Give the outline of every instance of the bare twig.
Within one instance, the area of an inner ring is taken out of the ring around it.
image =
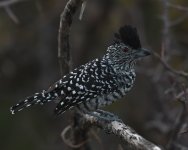
[[[162,50],[161,48],[162,55],[161,55],[163,59],[165,58],[166,60],[165,56],[168,51],[170,47],[170,41],[169,28],[170,24],[169,15],[169,9],[167,3],[168,5],[168,0],[162,0],[163,10],[163,17],[162,15],[163,21],[163,41]]]
[[[77,144],[73,144],[71,140],[68,140],[71,138],[68,137],[67,139],[66,134],[70,131],[68,130],[72,130],[72,126],[70,125],[69,125],[62,131],[61,136],[63,140],[69,147],[74,148],[79,148],[84,145],[87,141],[88,140],[85,141],[80,142],[82,143]]]
[[[182,91],[175,96],[175,99],[180,99],[184,96],[186,95],[184,94],[188,95],[188,88],[186,89],[184,90],[186,91]]]
[[[171,21],[170,25],[168,26],[171,27],[175,26],[181,23],[186,20],[186,19],[188,16],[188,12],[185,13],[185,14],[179,17],[175,20]]]
[[[5,6],[5,8],[4,6],[5,10],[14,23],[18,24],[19,22],[18,18],[17,17],[13,12],[9,6]]]
[[[82,0],[69,0],[66,5],[63,12],[61,13],[60,20],[59,32],[58,39],[58,57],[59,61],[60,69],[61,76],[67,73],[71,70],[71,58],[70,53],[69,36],[70,28],[72,23],[73,15],[74,15],[76,10],[80,4],[81,4]]]
[[[169,140],[168,144],[167,145],[167,149],[174,149],[172,148],[176,146],[175,144],[176,142],[181,129],[182,129],[183,124],[185,123],[187,112],[186,108],[186,104],[185,101],[181,100],[177,100],[182,104],[182,109],[180,114],[176,121],[173,130],[172,128],[172,133],[170,134],[172,134],[170,139]],[[186,94],[184,90],[185,95],[185,99],[187,99],[186,96]]]
[[[155,52],[152,52],[154,57],[155,57],[160,60],[161,63],[165,68],[166,69],[175,75],[185,78],[187,81],[188,79],[188,73],[180,70],[181,71],[177,70],[176,70],[172,67],[163,59],[159,56],[160,55]]]
[[[19,2],[26,1],[24,0],[8,0],[6,1],[1,1],[0,3],[0,7],[3,7],[8,15],[11,19],[11,21],[12,19],[14,23],[18,24],[19,22],[18,18],[17,17],[10,8],[10,6]]]
[[[84,0],[82,4],[81,11],[80,10],[79,20],[82,20],[83,16],[83,14],[85,10],[87,3],[87,2],[88,1]]]
[[[183,11],[188,11],[188,7],[180,6],[182,5],[173,4],[168,2],[167,5],[178,10]]]
[[[12,5],[19,2],[25,1],[27,0],[8,0],[6,1],[1,1],[0,3],[0,7],[3,7]]]

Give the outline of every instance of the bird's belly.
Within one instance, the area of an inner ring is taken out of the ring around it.
[[[90,100],[84,102],[79,104],[77,107],[79,108],[79,110],[83,111],[85,113],[89,112],[94,111],[100,108],[111,104],[126,95],[126,94],[131,88],[132,87],[126,88],[128,87],[124,87],[120,88],[115,92],[99,96]]]

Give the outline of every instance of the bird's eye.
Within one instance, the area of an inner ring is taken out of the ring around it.
[[[122,50],[125,52],[126,52],[130,49],[127,47],[126,47]]]

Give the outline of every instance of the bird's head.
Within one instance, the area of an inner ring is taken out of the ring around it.
[[[115,34],[115,39],[114,43],[110,46],[108,47],[107,52],[107,58],[109,58],[111,64],[115,66],[118,69],[122,69],[124,70],[131,69],[133,68],[135,63],[138,59],[146,56],[151,54],[151,52],[141,47],[139,36],[138,36],[136,28],[131,27],[130,25],[125,25],[125,26],[120,28],[118,33]]]

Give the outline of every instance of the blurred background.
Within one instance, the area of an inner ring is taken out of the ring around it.
[[[64,144],[60,136],[61,131],[70,123],[70,111],[58,117],[54,116],[53,111],[55,104],[51,103],[46,104],[45,107],[39,106],[34,106],[12,116],[9,110],[10,106],[30,95],[43,89],[47,89],[51,84],[60,78],[60,73],[57,55],[57,50],[58,44],[57,40],[60,15],[64,8],[67,0],[30,0],[20,1],[4,5],[4,3],[11,0],[1,0],[0,3],[0,105],[0,150],[62,150],[71,149]],[[166,61],[175,69],[188,72],[188,0],[88,0],[86,8],[81,22],[78,18],[80,10],[76,13],[71,30],[70,38],[71,52],[73,58],[74,68],[104,54],[107,48],[113,41],[113,34],[117,31],[119,27],[128,24],[137,27],[142,42],[142,46],[163,55]],[[129,125],[145,138],[159,145],[166,146],[173,140],[177,148],[183,149],[188,149],[187,114],[182,117],[182,105],[177,99],[186,100],[187,86],[187,79],[167,71],[163,66],[160,60],[153,56],[138,62],[137,69],[137,77],[134,88],[130,91],[126,97],[110,106],[105,109],[118,115],[125,123]],[[89,142],[93,150],[98,149],[121,150],[120,141],[115,135],[106,134],[102,131],[96,129],[99,140],[91,134]],[[177,128],[177,124],[181,124],[181,128]],[[178,133],[173,131],[178,129]]]

